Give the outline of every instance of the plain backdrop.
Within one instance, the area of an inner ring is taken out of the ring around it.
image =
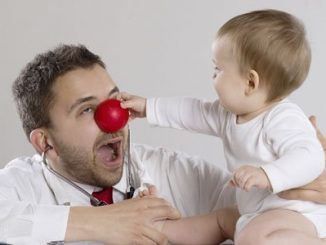
[[[26,63],[39,53],[54,47],[59,43],[76,44],[84,44],[91,50],[101,56],[107,65],[109,72],[122,90],[148,97],[155,96],[192,96],[212,100],[216,98],[212,83],[213,67],[212,63],[211,44],[219,27],[231,17],[252,10],[270,8],[285,10],[299,17],[305,24],[312,49],[313,57],[310,73],[304,85],[291,96],[292,100],[301,106],[307,115],[313,114],[317,115],[322,129],[326,130],[325,91],[326,83],[324,74],[326,50],[326,0],[272,0],[268,1],[256,0],[155,0],[28,0],[0,0],[0,163],[0,167],[15,157],[34,153],[24,134],[12,100],[11,87],[12,83]],[[210,162],[215,164],[224,162],[222,146],[218,138],[169,129],[155,128],[148,126],[145,120],[131,122],[132,141],[157,146],[162,146],[183,151],[206,158]]]

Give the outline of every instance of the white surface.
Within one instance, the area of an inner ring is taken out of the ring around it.
[[[0,167],[18,155],[28,155],[34,152],[25,137],[12,101],[11,84],[25,64],[37,54],[55,46],[59,43],[85,43],[91,50],[100,55],[106,63],[112,76],[123,90],[146,96],[166,96],[183,95],[214,99],[216,95],[212,88],[212,80],[213,66],[211,60],[211,44],[218,28],[231,17],[254,9],[273,8],[284,10],[294,14],[304,21],[311,44],[313,55],[312,67],[306,83],[291,97],[294,102],[300,105],[307,114],[316,114],[321,122],[322,128],[326,130],[325,96],[324,59],[326,55],[326,32],[324,28],[326,23],[326,2],[322,0],[272,0],[268,1],[250,0],[225,0],[221,1],[211,0],[202,1],[190,0],[166,0],[162,1],[144,0],[123,0],[119,1],[109,0],[59,0],[55,1],[45,0],[22,1],[16,0],[0,0],[0,126],[2,130],[0,140]],[[151,128],[143,121],[132,122],[132,141],[155,145],[162,145],[204,157],[212,163],[223,156],[223,149],[216,150],[217,139],[174,130]]]

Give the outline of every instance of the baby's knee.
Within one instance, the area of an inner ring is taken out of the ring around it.
[[[256,244],[263,245],[267,245],[271,244],[269,243],[267,235],[262,231],[256,228],[256,229],[245,228],[237,234],[234,241],[236,245],[258,245]]]
[[[220,229],[222,234],[225,239],[232,239],[233,241],[234,237],[235,227],[238,219],[240,216],[238,211],[237,208],[225,208],[216,211],[217,223]]]

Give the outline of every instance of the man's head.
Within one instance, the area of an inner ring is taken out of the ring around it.
[[[106,134],[100,131],[94,120],[94,112],[98,104],[105,100],[116,96],[118,89],[106,70],[104,64],[99,57],[83,46],[61,45],[55,49],[39,55],[25,67],[13,85],[13,93],[25,132],[33,146],[39,153],[45,151],[48,147],[47,157],[50,161],[53,168],[70,179],[83,183],[100,186],[112,186],[120,180],[122,172],[123,152],[126,145],[127,131],[123,129],[113,134]]]
[[[259,76],[261,86],[264,86],[268,90],[267,101],[272,101],[288,95],[302,84],[308,74],[311,58],[311,53],[304,27],[298,19],[287,13],[276,10],[263,10],[259,11],[255,11],[240,15],[233,18],[224,24],[217,33],[217,40],[227,38],[231,47],[230,52],[238,64],[240,73],[246,76],[253,69]]]
[[[12,89],[18,112],[22,122],[23,128],[29,141],[30,139],[30,134],[34,129],[42,127],[51,127],[51,122],[49,116],[49,110],[55,98],[52,89],[55,82],[58,77],[72,70],[79,68],[89,68],[97,64],[104,68],[105,66],[100,57],[90,52],[86,47],[81,45],[77,46],[69,45],[61,45],[53,50],[38,55],[30,62],[26,66],[21,72],[19,76],[14,83]]]

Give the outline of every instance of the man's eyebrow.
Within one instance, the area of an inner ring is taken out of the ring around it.
[[[75,108],[79,105],[88,101],[94,100],[98,99],[94,96],[90,96],[82,98],[79,99],[74,103],[72,105],[69,109],[68,113],[70,113]],[[112,96],[112,94],[119,92],[119,88],[115,86],[110,92],[109,91],[108,97]]]
[[[68,113],[72,113],[70,112],[72,111],[79,105],[88,101],[94,100],[97,98],[93,96],[89,96],[87,97],[81,98],[76,101],[72,105],[69,109]]]
[[[109,97],[113,94],[119,92],[120,91],[118,87],[116,86],[109,92],[108,97]]]

